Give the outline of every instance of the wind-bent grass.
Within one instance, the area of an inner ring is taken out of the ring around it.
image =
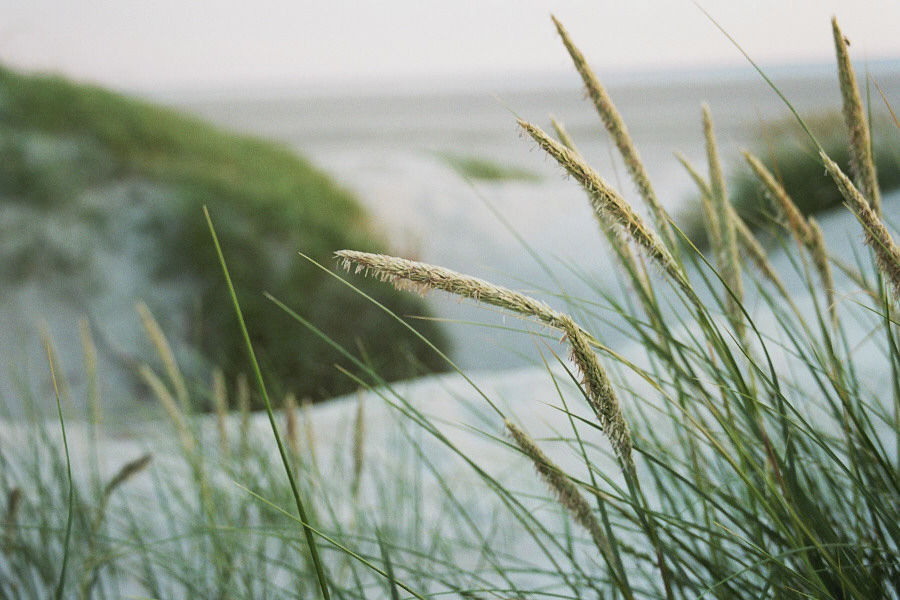
[[[852,180],[824,153],[821,159],[867,238],[852,261],[828,256],[827,233],[797,210],[787,193],[776,200],[787,218],[772,234],[782,252],[766,254],[729,202],[707,116],[709,176],[683,161],[701,193],[710,234],[722,253],[715,267],[686,239],[678,250],[581,157],[561,126],[556,127],[561,144],[525,120],[518,124],[585,189],[599,220],[611,230],[611,256],[623,257],[620,277],[640,298],[620,297],[598,286],[587,270],[562,264],[589,285],[594,295],[578,299],[559,289],[522,292],[433,265],[366,252],[340,251],[340,263],[412,291],[442,290],[520,316],[515,328],[540,349],[541,363],[493,386],[467,374],[411,384],[390,384],[374,365],[363,338],[354,348],[340,344],[296,307],[264,294],[300,331],[331,347],[337,369],[361,395],[356,401],[303,413],[303,436],[293,395],[285,395],[284,443],[215,229],[206,215],[266,413],[265,420],[250,414],[251,390],[242,376],[232,386],[217,371],[207,392],[218,413],[204,420],[177,397],[196,388],[182,383],[162,332],[148,311],[139,309],[162,362],[165,379],[146,366],[143,375],[164,407],[182,443],[175,459],[156,451],[151,465],[143,452],[87,487],[71,475],[46,427],[30,431],[25,458],[0,450],[0,490],[7,499],[0,562],[0,597],[44,598],[57,582],[59,557],[81,575],[81,598],[118,598],[132,585],[148,597],[396,598],[697,598],[900,598],[900,320],[896,319],[900,258],[891,230]],[[341,276],[303,255],[303,259],[398,324],[416,342],[455,369],[454,362],[409,321]],[[775,197],[784,191],[762,163],[747,155],[749,167]],[[39,504],[45,499],[70,501],[66,524]],[[595,335],[604,325],[629,342],[612,349]],[[95,370],[89,337],[85,335],[86,369]],[[269,468],[277,451],[285,471]],[[569,55],[585,61],[564,35]]]

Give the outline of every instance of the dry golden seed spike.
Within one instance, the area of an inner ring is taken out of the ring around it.
[[[676,240],[669,223],[670,217],[659,202],[653,189],[643,163],[624,122],[614,104],[580,51],[573,43],[567,31],[556,18],[552,17],[558,33],[585,85],[588,94],[595,106],[608,132],[623,158],[624,163],[641,196],[652,212],[656,225],[660,230],[670,248],[677,248]]]
[[[149,465],[152,459],[152,454],[148,453],[136,459],[125,464],[106,485],[101,496],[93,524],[93,530],[97,531],[105,516],[107,506],[112,495],[117,488],[142,471]]]
[[[104,497],[107,498],[113,494],[117,488],[142,471],[149,465],[152,459],[152,454],[148,453],[140,457],[125,464],[107,484],[103,493]]]
[[[229,450],[227,421],[228,419],[228,410],[227,387],[224,373],[218,366],[213,370],[212,383],[212,388],[214,408],[216,415],[220,449],[223,455],[227,455]]]
[[[170,345],[160,326],[145,303],[137,302],[136,307],[144,327],[162,362],[168,377],[175,390],[175,396],[183,410],[187,410],[189,403],[189,397],[184,378],[178,366]]]
[[[637,278],[634,284],[649,291],[649,282],[646,271],[638,262],[629,243],[623,243],[615,232],[616,227],[607,213],[594,211],[595,216],[607,240],[616,247],[619,256],[625,267],[629,272],[634,273]],[[559,141],[568,149],[575,154],[579,154],[576,145],[561,123],[551,116],[550,120]],[[646,291],[640,296],[645,297],[649,295]]]
[[[240,438],[242,446],[246,447],[248,440],[250,424],[251,404],[250,390],[245,373],[238,373],[236,380],[236,395],[237,403],[240,415]]]
[[[400,290],[410,290],[422,293],[432,289],[436,289],[503,308],[528,316],[534,317],[554,327],[558,327],[558,314],[544,303],[509,289],[441,267],[386,255],[367,253],[348,250],[342,250],[334,253],[345,269],[377,277],[384,281],[389,281]]]
[[[744,221],[729,202],[729,211],[734,223],[738,244],[745,250],[756,267],[777,289],[784,296],[788,295],[786,288],[769,260],[766,252]],[[706,181],[682,155],[676,153],[676,157],[686,169],[700,191],[702,207],[707,223],[707,230],[710,236],[711,245],[715,248],[721,245],[720,233],[711,199],[711,189]]]
[[[832,322],[836,329],[838,323],[834,282],[825,244],[823,232],[815,219],[811,217],[808,224],[810,230],[811,240],[810,248],[814,264],[822,280],[829,312]]]
[[[706,224],[706,230],[709,237],[709,242],[718,259],[720,250],[722,247],[721,229],[712,202],[712,192],[708,183],[705,179],[682,154],[676,153],[676,157],[688,172],[700,192],[701,207]]]
[[[196,447],[194,438],[188,427],[184,416],[179,406],[165,384],[153,370],[147,365],[141,365],[138,372],[160,403],[172,422],[175,428],[184,449],[190,452],[194,451]]]
[[[832,18],[833,34],[837,58],[840,86],[843,102],[843,111],[850,138],[850,156],[851,172],[862,195],[868,200],[877,216],[881,216],[881,200],[875,164],[872,153],[871,136],[854,70],[849,57],[848,44],[837,23],[837,18]]]
[[[312,402],[310,398],[304,398],[301,402],[301,408],[303,413],[305,434],[311,463],[314,466],[318,464],[316,446],[317,444],[313,426],[311,410]]]
[[[604,234],[609,242],[615,246],[621,261],[629,272],[634,273],[638,280],[633,283],[645,289],[642,297],[649,296],[649,282],[646,271],[638,262],[629,243],[623,243],[615,233],[615,224],[609,217],[608,213],[593,211]],[[560,123],[551,115],[550,120],[559,141],[569,150],[575,154],[579,154],[574,142],[561,123]]]
[[[355,417],[353,435],[353,471],[352,492],[354,496],[358,494],[363,469],[364,457],[365,418],[364,403],[364,397],[361,389],[358,394],[357,410]]]
[[[881,272],[891,284],[897,294],[900,294],[900,250],[883,223],[865,198],[835,162],[830,159],[823,151],[819,153],[828,172],[836,183],[844,198],[863,226],[866,241],[873,249],[878,267]]]
[[[51,367],[51,378],[56,379],[54,384],[58,389],[60,395],[66,403],[71,406],[72,401],[69,384],[63,372],[53,337],[50,332],[49,324],[45,320],[41,319],[38,324],[38,327],[41,340],[52,366],[56,366],[56,373]]]
[[[562,315],[562,327],[572,352],[572,360],[578,366],[589,403],[597,416],[605,435],[609,440],[625,472],[634,472],[634,465],[632,457],[632,442],[629,429],[616,396],[606,373],[581,330],[568,315]]]
[[[22,489],[15,487],[8,492],[6,502],[6,508],[3,525],[4,546],[7,551],[11,548],[16,534],[18,519],[18,513],[20,509],[23,497]]]
[[[615,564],[611,546],[589,504],[578,489],[559,467],[554,464],[543,452],[532,438],[509,420],[505,420],[505,426],[510,436],[517,446],[532,462],[539,476],[556,496],[560,504],[570,514],[574,521],[588,532],[599,550],[611,564]]]
[[[712,118],[708,105],[704,104],[702,108],[704,134],[706,141],[706,148],[709,167],[709,176],[712,205],[718,221],[722,247],[717,251],[717,261],[723,280],[737,299],[730,294],[726,294],[726,312],[739,337],[743,337],[744,325],[739,304],[743,298],[743,287],[734,221],[730,214],[730,206],[716,143]]]
[[[812,233],[806,220],[784,188],[759,159],[745,150],[743,156],[757,177],[761,181],[787,221],[788,228],[800,244],[811,248],[812,240]]]
[[[285,395],[284,404],[284,411],[287,443],[293,457],[299,456],[299,429],[297,419],[297,404],[296,397],[292,392]]]
[[[787,297],[789,294],[783,282],[771,263],[765,250],[747,225],[732,207],[730,212],[732,217],[735,221],[735,227],[739,245],[746,251],[753,263],[762,275],[772,283],[781,295]]]
[[[370,271],[384,279],[396,282],[397,279],[410,280],[420,285],[443,290],[465,297],[475,298],[527,316],[534,316],[564,332],[572,351],[572,358],[583,376],[586,395],[615,451],[625,471],[633,471],[634,467],[631,455],[631,439],[628,427],[606,373],[590,346],[590,337],[567,315],[555,311],[545,304],[519,293],[439,267],[388,256],[349,251],[339,251],[336,256],[343,260],[346,269],[355,267],[357,271]]]
[[[688,294],[694,294],[682,270],[657,234],[607,182],[578,156],[554,140],[538,127],[521,119],[517,121],[522,129],[532,137],[538,145],[563,167],[588,193],[594,210],[599,213],[606,213],[602,220],[608,219],[624,232],[649,255],[652,260],[678,283]]]
[[[91,333],[90,326],[86,318],[82,318],[79,322],[79,329],[84,361],[85,372],[88,384],[87,399],[89,408],[90,422],[96,427],[102,423],[102,410],[100,404],[100,390],[97,372],[97,352]]]

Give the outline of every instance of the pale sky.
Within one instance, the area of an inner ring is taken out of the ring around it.
[[[294,86],[427,80],[499,73],[561,72],[571,68],[548,17],[551,12],[561,19],[594,66],[600,71],[745,64],[743,59],[691,0],[566,1],[506,0],[383,0],[376,2],[337,0],[315,2],[300,0],[0,0],[0,62],[24,69],[49,70],[119,88],[141,91],[269,85]],[[821,62],[832,59],[829,18],[836,13],[849,40],[854,59],[900,58],[900,0],[701,0],[701,4],[759,61],[767,64]]]

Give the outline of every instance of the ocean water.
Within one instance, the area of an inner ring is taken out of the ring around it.
[[[550,113],[565,123],[583,154],[600,173],[646,214],[600,121],[574,75],[522,80],[515,87],[486,80],[450,89],[319,91],[312,95],[299,90],[260,90],[167,96],[165,101],[229,128],[280,141],[298,151],[359,197],[396,253],[448,267],[549,298],[560,294],[600,301],[596,286],[621,296],[614,265],[581,189],[516,129],[517,115],[548,129]],[[623,115],[661,201],[676,218],[695,201],[692,183],[672,154],[679,150],[703,172],[706,168],[700,114],[701,102],[712,108],[721,153],[727,168],[738,163],[740,149],[760,146],[760,124],[789,117],[788,108],[757,74],[749,70],[670,73],[615,78],[609,84],[610,93]],[[500,369],[520,366],[535,360],[536,353],[522,346],[522,338],[501,328],[518,326],[515,319],[435,293],[429,300],[436,317],[459,322],[448,325],[457,362],[468,369]],[[831,66],[774,69],[770,75],[802,115],[840,110],[840,93]],[[476,156],[530,171],[541,177],[536,181],[468,181],[439,158],[442,152]],[[872,64],[871,72],[888,98],[900,98],[900,62]],[[616,341],[615,328],[597,326],[610,342]],[[882,111],[882,102],[873,89],[873,106]],[[535,254],[549,267],[552,276],[534,259]]]

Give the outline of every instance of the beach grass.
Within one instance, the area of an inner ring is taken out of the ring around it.
[[[643,195],[651,220],[629,203],[574,150],[523,118],[517,122],[531,141],[582,188],[609,240],[631,297],[595,287],[596,297],[572,297],[559,290],[516,290],[445,268],[356,247],[333,255],[349,276],[304,253],[308,266],[370,305],[457,373],[431,383],[455,387],[442,396],[433,387],[418,399],[384,377],[364,347],[342,343],[289,299],[267,293],[268,318],[294,324],[293,333],[316,337],[341,359],[335,370],[366,394],[366,404],[345,401],[329,429],[320,429],[286,397],[283,431],[256,352],[255,326],[242,311],[241,278],[225,259],[235,252],[211,225],[221,219],[213,206],[206,216],[222,271],[244,344],[244,368],[252,373],[265,405],[263,420],[249,415],[246,380],[232,400],[221,372],[207,386],[220,414],[198,417],[183,400],[177,365],[170,364],[164,332],[143,316],[164,368],[144,370],[170,411],[170,425],[182,443],[166,467],[130,462],[105,487],[123,496],[122,504],[107,503],[99,485],[65,476],[68,455],[42,422],[25,429],[26,452],[16,456],[0,446],[0,487],[7,497],[0,591],[12,597],[42,597],[59,579],[58,559],[70,559],[69,577],[60,580],[73,597],[113,597],[130,583],[150,597],[429,598],[853,598],[900,598],[900,346],[896,303],[900,297],[900,259],[895,230],[882,219],[869,164],[845,170],[803,120],[822,178],[827,177],[858,224],[860,241],[855,261],[833,255],[819,225],[802,211],[800,198],[751,155],[747,166],[786,214],[771,231],[786,257],[779,273],[738,213],[718,159],[710,111],[698,109],[698,126],[706,130],[707,175],[685,162],[704,197],[704,222],[714,250],[708,259],[667,215],[653,210],[653,191]],[[531,407],[528,376],[504,398],[461,371],[421,327],[369,292],[373,283],[403,293],[443,293],[509,314],[525,343],[538,345],[545,397]],[[592,71],[588,84],[634,177],[646,171]],[[594,334],[602,324],[615,326],[629,342],[612,348]],[[588,74],[586,62],[559,22],[555,24],[577,69]],[[441,412],[433,398],[451,399],[461,412]],[[124,494],[142,476],[146,485],[138,496]],[[843,83],[851,76],[846,57],[838,62]],[[108,514],[102,520],[83,518],[99,506]],[[389,418],[372,421],[376,403]],[[111,524],[101,534],[85,522]],[[875,160],[857,148],[855,161]],[[140,499],[147,512],[129,510]],[[307,418],[305,437],[296,419]]]

